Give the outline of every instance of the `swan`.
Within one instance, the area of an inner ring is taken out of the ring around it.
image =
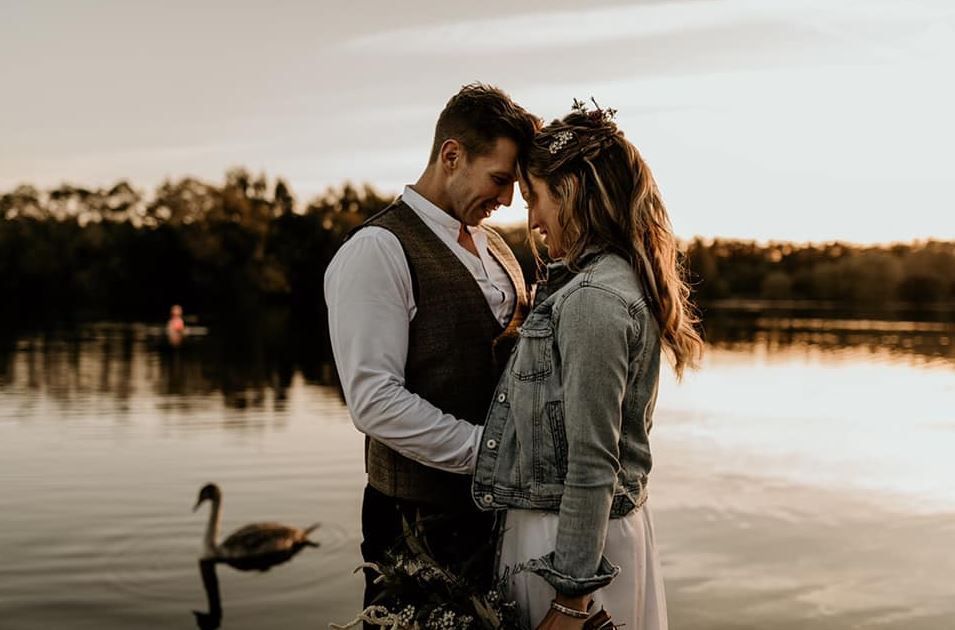
[[[308,539],[308,534],[318,528],[318,523],[302,529],[272,522],[249,524],[235,531],[222,542],[217,544],[221,517],[222,492],[216,484],[210,483],[202,487],[193,511],[197,510],[205,501],[211,501],[212,506],[204,538],[204,552],[201,559],[218,562],[224,562],[241,570],[254,569],[265,570],[289,559],[306,546],[318,547],[318,544]]]

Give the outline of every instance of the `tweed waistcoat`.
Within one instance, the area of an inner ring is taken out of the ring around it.
[[[444,412],[477,425],[483,425],[493,392],[527,306],[526,292],[520,266],[503,239],[491,229],[485,228],[490,253],[505,269],[516,291],[515,309],[507,326],[502,328],[490,308],[481,289],[467,268],[410,207],[399,200],[362,224],[387,229],[399,239],[409,266],[417,311],[410,324],[408,352],[405,369],[405,387]],[[365,461],[369,484],[388,496],[436,504],[453,509],[474,509],[470,497],[471,476],[440,471],[407,458],[370,437],[366,440]]]

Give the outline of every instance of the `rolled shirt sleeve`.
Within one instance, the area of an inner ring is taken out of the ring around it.
[[[610,583],[620,571],[603,554],[615,485],[619,468],[619,444],[622,420],[622,405],[627,385],[632,341],[638,330],[626,303],[617,296],[598,287],[586,286],[576,289],[566,298],[559,312],[556,341],[561,358],[561,369],[568,464],[560,507],[555,550],[544,557],[530,561],[528,568],[543,577],[559,592],[571,596],[587,594]]]
[[[416,312],[408,263],[397,237],[387,230],[373,226],[359,230],[336,254],[325,275],[324,284],[332,349],[347,404],[354,424],[359,431],[383,443],[399,453],[422,464],[454,473],[472,473],[483,429],[444,412],[405,387],[404,373],[408,352],[409,325]]]

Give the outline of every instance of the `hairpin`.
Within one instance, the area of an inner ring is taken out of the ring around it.
[[[556,133],[555,138],[550,144],[548,148],[550,154],[555,154],[567,145],[575,137],[573,132],[568,130],[564,130]]]

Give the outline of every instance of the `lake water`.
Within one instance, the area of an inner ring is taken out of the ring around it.
[[[350,620],[359,609],[362,581],[357,575],[363,439],[350,424],[321,341],[282,332],[282,321],[265,326],[213,327],[174,352],[164,349],[148,326],[98,325],[67,334],[26,336],[0,344],[0,628],[209,628],[209,602],[198,562],[209,505],[192,512],[199,488],[210,480],[223,487],[223,533],[253,521],[274,520],[303,526],[319,520],[316,547],[265,573],[216,568],[222,628],[317,628]],[[714,320],[704,368],[677,384],[668,373],[663,380],[652,439],[656,462],[650,488],[673,628],[911,629],[955,627],[955,326],[951,324],[750,317]]]

